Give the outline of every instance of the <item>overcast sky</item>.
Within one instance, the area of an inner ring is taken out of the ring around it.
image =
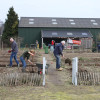
[[[75,18],[100,18],[100,0],[0,0],[0,20],[4,22],[7,17],[8,12],[9,8],[13,6],[15,11],[18,15],[19,19],[21,18],[19,17],[58,17]]]

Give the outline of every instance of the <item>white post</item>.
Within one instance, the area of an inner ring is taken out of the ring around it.
[[[72,83],[75,85],[77,85],[77,80],[78,68],[78,57],[74,57],[76,58],[73,58],[72,63]]]
[[[45,86],[45,72],[46,62],[45,57],[43,57],[43,86]]]

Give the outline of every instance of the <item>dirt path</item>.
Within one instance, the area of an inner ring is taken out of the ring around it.
[[[51,66],[48,68],[48,74],[46,76],[46,85],[50,86],[48,85],[55,85],[53,86],[57,85],[55,86],[59,85],[60,87],[60,85],[64,86],[65,82],[68,81],[69,78],[68,73],[66,69],[63,69],[63,71],[56,71],[56,63],[55,58],[52,53],[46,54],[45,54],[42,52],[41,60],[43,56],[46,57],[47,63],[48,64]]]

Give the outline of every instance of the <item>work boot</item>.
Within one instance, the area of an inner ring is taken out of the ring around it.
[[[20,65],[20,64],[17,65],[19,69]]]
[[[55,70],[59,71],[62,71],[64,69],[62,68],[60,68]]]

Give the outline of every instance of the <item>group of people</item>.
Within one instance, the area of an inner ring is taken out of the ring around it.
[[[7,52],[11,52],[10,60],[10,64],[5,67],[12,67],[12,58],[13,60],[13,57],[16,62],[18,67],[20,67],[19,61],[17,59],[18,48],[17,44],[13,38],[10,38],[11,46],[11,50],[10,50]],[[25,58],[27,58],[28,62],[32,64],[33,64],[29,59],[30,55],[33,56],[35,55],[35,51],[33,50],[29,50],[31,51],[26,51],[20,56],[20,60],[21,60],[23,66],[22,71],[25,72],[26,70],[26,63]]]
[[[58,71],[60,71],[64,68],[61,68],[61,61],[60,56],[61,54],[64,59],[64,56],[62,52],[63,52],[64,46],[65,45],[65,41],[61,41],[61,43],[59,43],[54,47],[54,51],[53,52],[56,59],[56,70]],[[11,52],[10,60],[10,64],[6,66],[8,67],[12,67],[12,58],[13,60],[13,57],[16,62],[18,67],[20,66],[19,61],[17,59],[18,48],[17,44],[13,38],[10,38],[11,46],[11,50],[8,51]],[[26,70],[26,65],[27,67],[25,59],[27,58],[28,62],[32,64],[34,63],[29,60],[30,55],[33,56],[35,55],[35,51],[33,50],[29,50],[31,51],[25,51],[20,57],[20,61],[22,62],[23,68],[22,66],[22,71],[25,72]],[[52,46],[54,45],[54,41],[51,42]]]

